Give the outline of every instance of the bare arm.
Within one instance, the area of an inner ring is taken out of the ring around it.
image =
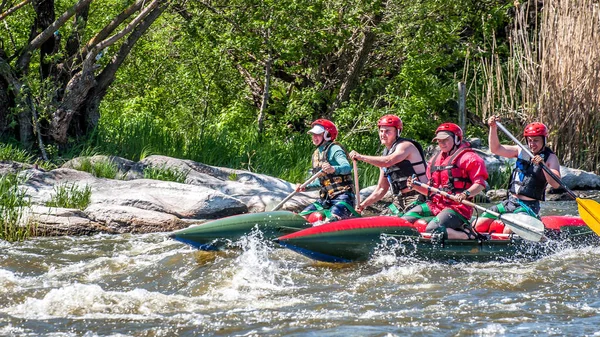
[[[354,151],[350,152],[350,157],[353,159],[365,162],[374,166],[382,168],[389,167],[406,159],[407,159],[410,154],[408,147],[410,144],[404,143],[397,146],[393,153],[385,156],[372,156],[362,155]]]
[[[552,154],[553,155],[550,155],[545,164],[550,170],[552,172],[559,178],[561,177],[560,170],[560,165],[558,159],[556,155]],[[561,186],[559,182],[555,181],[544,169],[544,174],[547,181],[553,188],[558,188]]]
[[[519,147],[515,145],[504,145],[500,144],[496,122],[499,120],[498,116],[493,116],[488,119],[489,128],[490,127],[488,139],[490,151],[495,154],[503,157],[510,158],[516,158],[518,155]]]

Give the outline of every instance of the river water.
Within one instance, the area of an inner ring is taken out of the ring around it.
[[[36,238],[23,243],[9,244],[0,240],[0,336],[408,336],[600,336],[600,247],[589,247],[563,250],[535,261],[472,263],[444,263],[424,262],[383,252],[366,263],[337,265],[317,263],[290,251],[273,247],[252,236],[240,241],[241,250],[218,253],[200,252],[167,238],[165,234],[143,235],[99,235],[87,237]],[[543,214],[577,214],[575,202],[547,203],[543,205]]]

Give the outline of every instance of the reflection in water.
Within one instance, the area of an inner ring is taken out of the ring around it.
[[[234,335],[255,336],[404,336],[408,335],[463,336],[598,335],[600,300],[597,281],[600,277],[600,248],[566,249],[534,261],[474,263],[450,263],[426,262],[383,248],[368,263],[338,264],[318,263],[263,241],[257,232],[238,242],[238,250],[214,253],[199,252],[169,239],[163,234],[49,238],[42,238],[15,244],[0,242],[0,335],[33,336],[230,336]],[[555,209],[554,205],[547,203],[544,209]]]

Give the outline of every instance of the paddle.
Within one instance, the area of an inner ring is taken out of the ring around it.
[[[578,206],[578,210],[583,221],[598,235],[600,235],[600,204],[593,200],[589,199],[582,199],[577,197],[572,190],[567,187],[558,176],[551,171],[544,163],[540,163],[542,169],[564,188],[571,197],[576,200]],[[528,155],[532,158],[534,157],[530,150],[526,147],[503,126],[500,122],[496,122],[497,127],[501,130],[510,138]]]
[[[474,207],[482,211],[484,211],[495,216],[501,220],[514,232],[523,238],[527,240],[538,242],[544,238],[544,225],[540,220],[522,213],[509,213],[501,214],[487,209],[471,202],[467,200],[463,200],[462,203],[468,206]],[[415,180],[413,184],[426,188],[431,192],[437,193],[443,196],[454,200],[451,194]]]
[[[296,189],[286,197],[270,211],[276,211],[280,209],[283,205],[297,193],[298,193],[297,189]],[[306,186],[319,177],[319,175],[324,171],[320,170],[318,172],[314,174],[306,181],[301,185],[300,185],[298,189],[302,189],[307,187]]]
[[[358,176],[357,161],[355,160],[353,160],[353,164],[355,191],[355,210],[360,204],[360,193]]]

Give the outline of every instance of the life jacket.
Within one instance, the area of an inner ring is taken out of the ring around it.
[[[406,141],[412,143],[418,150],[421,156],[421,161],[413,163],[406,159],[389,167],[383,169],[392,189],[392,193],[397,196],[401,191],[407,187],[407,179],[413,175],[418,177],[426,175],[426,170],[422,173],[416,174],[415,167],[422,164],[426,169],[427,165],[423,149],[419,143],[411,139],[403,138],[398,137],[389,150],[386,147],[383,151],[383,156],[387,156],[388,154],[393,153],[398,145]]]
[[[538,200],[543,201],[545,200],[545,190],[548,183],[544,174],[543,169],[540,165],[536,165],[531,162],[531,158],[525,159],[523,157],[524,151],[521,151],[518,157],[509,182],[509,191],[516,195],[521,195]],[[545,161],[553,152],[546,146],[539,154]]]
[[[473,150],[468,142],[463,142],[453,154],[442,160],[440,151],[432,160],[432,164],[430,168],[432,186],[449,193],[456,194],[463,192],[473,184],[466,170],[460,168],[455,164],[462,155],[468,152],[473,152]]]
[[[353,191],[353,183],[351,174],[341,175],[333,173],[335,174],[327,174],[319,178],[321,186],[320,195],[320,199],[334,199],[337,195],[349,191]],[[321,168],[321,164],[328,163],[329,152],[333,144],[341,147],[347,157],[348,157],[347,151],[338,142],[328,142],[321,153],[317,148],[313,153],[312,160],[313,173],[317,173]]]

